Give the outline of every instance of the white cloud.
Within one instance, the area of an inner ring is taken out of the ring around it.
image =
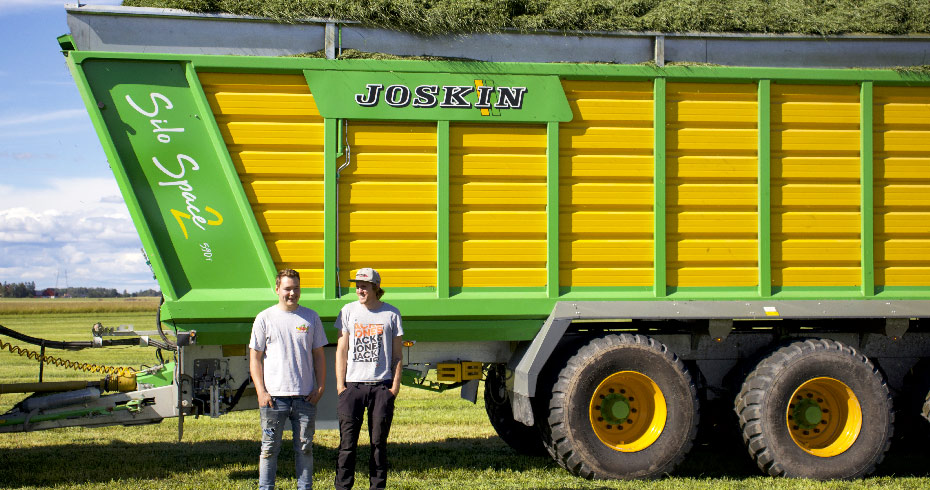
[[[110,287],[132,291],[157,287],[140,251],[142,245],[112,178],[55,179],[46,187],[27,189],[0,185],[0,280],[9,282],[34,281],[38,287],[50,287],[55,285],[66,286]],[[68,277],[66,285],[63,278],[64,273]]]
[[[4,115],[0,114],[0,127],[9,126],[20,126],[29,124],[53,122],[67,120],[86,116],[86,111],[83,109],[67,109],[36,114]]]
[[[77,212],[83,211],[88,216],[96,215],[101,208],[108,208],[109,214],[119,212],[128,217],[128,212],[120,197],[120,192],[114,179],[101,177],[52,179],[40,187],[16,187],[0,184],[0,210],[15,208],[26,208],[34,210],[69,210]]]

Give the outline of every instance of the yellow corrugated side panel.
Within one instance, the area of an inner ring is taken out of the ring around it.
[[[560,286],[651,286],[653,282],[653,174],[653,87],[651,82],[609,82],[563,81],[563,86],[574,116],[571,122],[561,124],[559,129],[560,217]]]
[[[435,123],[361,122],[351,121],[348,126],[349,165],[342,171],[338,182],[339,194],[339,262],[340,286],[348,287],[352,272],[363,267],[375,267],[381,275],[384,287],[435,287],[437,283],[436,265],[437,261],[437,183],[437,137]]]
[[[323,287],[323,122],[303,76],[225,73],[199,73],[199,79],[253,210],[276,268],[292,268],[301,272],[302,287]]]
[[[450,124],[449,162],[450,170],[449,198],[450,202],[450,287],[519,287],[544,286],[546,282],[546,131],[545,125],[462,124]]]
[[[875,281],[877,286],[930,286],[930,87],[876,87],[873,94],[875,187],[874,191],[875,227],[874,243],[875,251]]]
[[[666,117],[667,207],[667,285],[674,287],[717,287],[754,286],[758,284],[758,125],[757,86],[752,84],[668,83]]]
[[[771,182],[772,242],[771,253],[773,286],[857,286],[861,284],[860,217],[860,133],[859,86],[803,85],[787,85],[773,84],[771,91]]]

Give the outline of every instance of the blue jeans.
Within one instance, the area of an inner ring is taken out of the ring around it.
[[[297,484],[298,490],[308,490],[312,488],[313,463],[312,443],[315,430],[316,406],[307,401],[302,397],[272,397],[272,405],[268,407],[259,407],[262,431],[259,471],[259,489],[264,490],[273,490],[275,486],[275,478],[277,467],[277,460],[281,445],[285,421],[289,419],[292,425],[294,450],[296,463]]]

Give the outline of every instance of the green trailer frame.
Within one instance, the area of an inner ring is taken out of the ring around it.
[[[759,109],[759,287],[706,287],[678,288],[666,286],[666,252],[663,239],[655,240],[655,287],[558,287],[559,220],[557,211],[547,213],[547,287],[468,288],[455,290],[449,287],[449,238],[448,157],[448,122],[437,121],[437,153],[438,285],[434,290],[394,288],[391,301],[404,312],[410,335],[421,341],[452,341],[473,338],[518,341],[531,340],[558,301],[636,301],[815,300],[930,300],[930,286],[900,287],[875,287],[873,265],[873,186],[861,185],[861,287],[771,287],[770,213],[769,106],[769,84],[847,84],[860,86],[862,141],[861,180],[872,182],[872,90],[874,86],[930,86],[930,77],[919,73],[876,70],[771,69],[695,66],[630,66],[626,65],[335,60],[293,58],[107,53],[70,51],[67,58],[110,162],[119,162],[130,149],[111,135],[105,116],[107,103],[95,93],[84,67],[112,63],[116,79],[127,76],[116,67],[132,72],[139,63],[175,64],[189,85],[190,111],[202,120],[203,151],[215,153],[220,171],[213,182],[224,182],[225,198],[242,218],[235,240],[252,245],[241,248],[235,261],[247,286],[241,287],[224,277],[216,288],[207,280],[198,281],[207,287],[197,287],[193,278],[204,272],[192,269],[185,257],[167,260],[176,253],[168,249],[166,233],[145,219],[145,203],[121,164],[112,167],[166,300],[161,319],[183,330],[196,330],[201,344],[244,343],[252,317],[273,299],[271,280],[274,267],[196,76],[197,71],[281,74],[299,74],[329,71],[379,73],[395,72],[511,76],[557,76],[562,79],[652,81],[655,95],[655,129],[665,128],[665,84],[675,81],[758,84]],[[331,320],[346,301],[336,280],[336,157],[341,148],[338,137],[339,117],[325,117],[324,232],[325,236],[323,288],[303,290],[303,301],[318,311],[324,319]],[[665,237],[665,131],[655,130],[654,236]],[[547,123],[547,209],[558,210],[558,120]],[[508,329],[498,328],[500,320],[508,320]],[[461,328],[444,328],[451,321]],[[406,118],[390,113],[384,118]]]

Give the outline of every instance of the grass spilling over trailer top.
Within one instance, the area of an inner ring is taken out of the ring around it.
[[[930,33],[930,8],[926,0],[124,0],[123,5],[182,9],[199,12],[218,12],[267,17],[283,21],[314,17],[358,21],[365,25],[426,34],[493,32],[508,28],[524,30],[577,30],[608,31],[621,30],[675,32],[696,31],[715,32],[792,33],[821,34],[865,33],[895,34]]]
[[[746,489],[775,490],[812,488],[812,481],[801,479],[774,479],[760,476],[735,433],[719,426],[707,427],[707,443],[695,446],[672,476],[652,481],[589,481],[572,476],[548,458],[524,456],[513,451],[495,434],[486,417],[480,390],[477,405],[461,400],[455,390],[436,395],[404,386],[399,397],[389,445],[392,468],[388,485],[395,489],[645,489],[690,490]],[[259,413],[253,410],[218,417],[185,418],[183,443],[177,443],[177,419],[168,420],[160,424],[132,427],[70,428],[28,433],[0,433],[0,489],[110,489],[114,488],[179,489],[254,489],[258,477]],[[42,314],[23,316],[0,315],[2,324],[31,335],[63,340],[87,340],[91,323],[151,325],[155,320],[153,311],[145,314]],[[930,452],[925,446],[909,451],[894,445],[874,476],[860,480],[816,482],[817,489],[921,489],[930,486],[926,462]],[[139,346],[67,352],[74,360],[130,366],[153,364],[153,350]],[[339,435],[336,430],[318,430],[314,446],[316,488],[332,488]],[[35,381],[37,370],[35,363],[4,351],[0,353],[0,379],[9,382]],[[279,488],[295,488],[294,467],[290,431],[286,431],[278,468]],[[93,378],[86,374],[48,366],[45,372],[46,381],[57,381]],[[364,487],[367,479],[368,442],[361,437],[356,487]],[[0,396],[0,414],[23,397],[15,394]],[[328,387],[325,396],[335,396],[334,387]]]

